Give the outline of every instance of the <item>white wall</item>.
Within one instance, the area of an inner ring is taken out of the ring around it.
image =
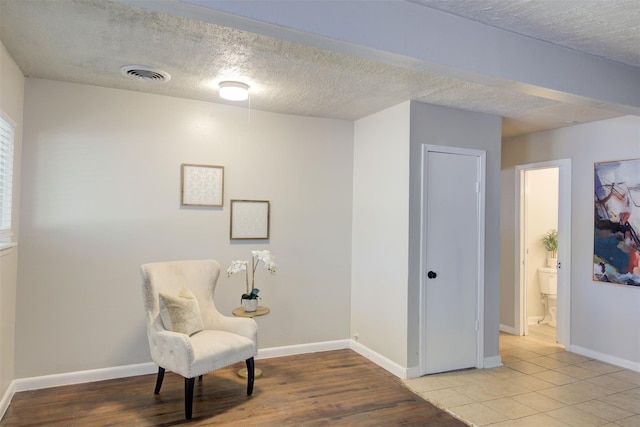
[[[407,325],[408,275],[409,155],[410,103],[406,102],[356,121],[354,141],[352,274],[351,313],[351,333],[357,336],[360,343],[403,367],[407,367]]]
[[[619,118],[526,135],[505,140],[503,144],[502,173],[503,183],[513,188],[515,165],[567,158],[572,158],[571,202],[572,222],[571,249],[571,316],[570,349],[606,358],[611,361],[625,364],[640,370],[640,287],[601,283],[592,281],[594,185],[593,167],[595,162],[640,158],[640,117],[628,116]],[[513,211],[508,208],[514,205],[514,192],[503,193],[502,203],[503,221],[502,233],[509,244],[502,247],[501,260],[504,298],[502,303],[508,305],[513,299],[515,283],[513,277],[515,231],[510,224],[514,224]],[[516,319],[502,317],[501,323],[515,328]],[[503,312],[513,312],[513,307],[503,307]]]
[[[252,249],[269,248],[275,255],[280,268],[276,277],[259,270],[256,284],[272,314],[259,318],[260,349],[349,338],[353,132],[353,122],[280,115],[251,110],[227,106],[88,86],[33,79],[26,80],[22,223],[17,303],[16,378],[142,363],[150,360],[145,330],[138,265],[150,261],[214,257],[226,268],[231,259],[248,258]],[[180,163],[212,164],[225,166],[224,208],[180,207]],[[229,240],[229,203],[229,199],[271,200],[271,240],[246,242]],[[242,279],[221,274],[216,293],[217,308],[230,315],[245,288]]]
[[[499,273],[500,235],[499,224],[501,133],[501,120],[499,116],[460,110],[415,102],[411,102],[411,190],[409,252],[408,339],[409,345],[408,353],[409,367],[418,365],[419,343],[420,224],[421,150],[423,144],[486,150],[486,192],[485,196],[486,210],[485,220],[484,311],[484,358],[498,358],[499,330]]]
[[[14,139],[14,161],[12,226],[14,233],[14,241],[18,241],[19,231],[19,221],[21,154],[22,141],[24,88],[25,78],[4,46],[0,41],[0,109],[16,123]],[[17,252],[15,248],[0,251],[0,396],[4,395],[14,377],[15,316],[17,261]]]

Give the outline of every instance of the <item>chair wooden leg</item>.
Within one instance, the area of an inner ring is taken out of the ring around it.
[[[159,367],[156,384],[154,392],[154,394],[159,394],[162,384],[165,372],[165,369],[161,367]]]
[[[202,381],[203,379],[203,375],[201,375],[198,377],[199,381]]]
[[[255,373],[255,368],[254,359],[252,356],[251,358],[246,360],[248,384],[247,382],[247,395],[252,395],[254,383]]]
[[[185,416],[188,421],[192,418],[193,396],[194,387],[195,381],[195,377],[193,378],[185,378]]]

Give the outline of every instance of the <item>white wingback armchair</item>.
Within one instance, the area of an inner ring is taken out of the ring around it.
[[[185,377],[185,417],[191,419],[195,376],[200,378],[204,374],[240,361],[246,361],[248,373],[247,395],[252,395],[254,378],[254,357],[257,353],[257,323],[252,319],[223,316],[215,307],[213,296],[217,280],[220,273],[220,266],[216,260],[190,260],[184,261],[159,262],[141,265],[144,302],[146,310],[147,332],[152,360],[159,366],[155,394],[159,393],[166,369]],[[195,323],[199,327],[181,330],[185,318],[188,325]]]

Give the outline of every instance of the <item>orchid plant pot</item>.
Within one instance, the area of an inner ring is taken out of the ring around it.
[[[258,264],[262,261],[265,267],[271,274],[275,274],[277,266],[274,261],[274,256],[267,250],[254,250],[252,253],[252,258],[250,262],[245,260],[233,260],[227,271],[227,276],[240,272],[244,272],[245,277],[246,293],[242,294],[241,301],[241,305],[245,312],[253,312],[257,311],[259,298],[258,294],[260,290],[254,286],[255,280],[255,274]],[[249,269],[251,272],[251,282],[249,282]]]
[[[245,312],[254,312],[257,310],[258,304],[258,299],[242,299],[241,302],[243,308]]]

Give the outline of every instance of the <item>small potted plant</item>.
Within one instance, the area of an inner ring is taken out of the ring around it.
[[[245,273],[246,293],[241,295],[241,305],[246,312],[252,312],[257,311],[259,295],[259,289],[254,287],[255,281],[255,273],[259,263],[262,261],[265,267],[271,274],[275,274],[277,266],[274,261],[275,257],[271,254],[269,250],[256,250],[252,251],[251,284],[249,284],[248,271],[248,266],[249,262],[245,260],[233,260],[227,271],[228,277],[243,270]]]
[[[555,229],[550,229],[544,236],[541,240],[542,243],[545,247],[548,252],[547,263],[547,267],[556,267],[557,265],[558,234],[558,231]]]

